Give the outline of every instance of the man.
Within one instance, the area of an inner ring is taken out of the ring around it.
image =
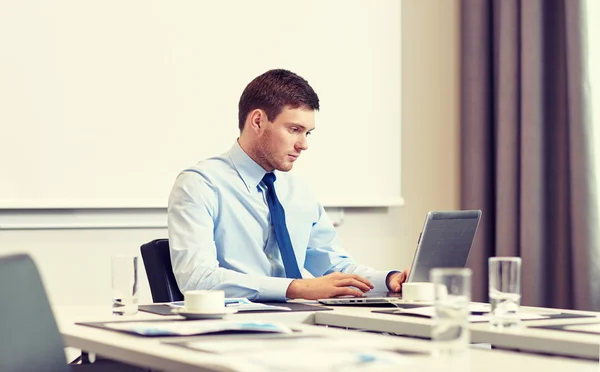
[[[308,149],[308,137],[315,127],[315,111],[319,109],[319,98],[305,79],[289,71],[280,69],[267,71],[248,84],[239,100],[239,122],[240,136],[227,153],[202,161],[193,167],[185,170],[178,176],[169,198],[168,221],[173,270],[181,291],[200,289],[223,289],[227,297],[245,297],[255,300],[315,299],[346,295],[359,296],[372,289],[399,291],[406,278],[406,272],[382,272],[358,265],[340,248],[340,242],[336,231],[324,210],[310,190],[301,180],[288,173],[303,151]],[[302,267],[315,277],[303,279]]]

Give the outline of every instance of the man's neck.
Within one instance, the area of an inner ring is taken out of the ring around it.
[[[251,142],[246,139],[242,136],[240,136],[237,140],[238,143],[241,149],[256,163],[262,167],[265,171],[269,172],[269,170],[265,169],[255,154],[253,150],[254,148],[251,144]]]

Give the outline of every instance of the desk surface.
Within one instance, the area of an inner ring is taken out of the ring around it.
[[[161,338],[146,338],[78,325],[74,322],[90,322],[95,321],[165,319],[172,318],[141,312],[131,317],[113,317],[110,307],[56,307],[54,311],[67,346],[92,352],[126,362],[165,371],[250,371],[261,370],[258,366],[250,365],[244,359],[201,352],[161,343]],[[411,338],[390,336],[316,326],[311,324],[325,324],[342,326],[374,329],[381,327],[381,331],[407,334],[405,329],[414,329],[421,332],[429,326],[427,319],[371,313],[369,308],[352,308],[340,307],[332,311],[311,313],[307,312],[291,313],[238,314],[230,315],[228,319],[249,319],[276,321],[294,325],[305,333],[324,335],[335,340],[346,340],[351,337],[360,337],[360,343],[378,343],[383,342],[403,350],[430,352],[432,345],[429,341]],[[598,371],[598,362],[527,354],[496,350],[471,349],[464,357],[452,360],[441,360],[430,355],[406,356],[405,367],[417,366],[419,371],[446,371],[450,370],[523,371],[542,369],[546,371],[576,369],[580,371]],[[327,367],[326,360],[322,367]],[[596,352],[599,345],[596,341]],[[298,358],[305,357],[300,354]]]
[[[528,327],[535,326],[600,322],[600,313],[566,310],[565,311],[594,316],[593,318],[530,320],[521,322],[521,328],[514,330],[500,330],[492,328],[488,323],[470,323],[471,341],[475,343],[490,343],[497,347],[533,352],[546,353],[599,360],[600,335],[589,334],[532,328]],[[334,311],[316,315],[315,324],[327,325],[348,328],[364,329],[410,336],[423,337],[430,337],[432,320],[427,318],[376,313],[371,310],[381,310],[376,308],[346,307],[339,307]],[[543,308],[523,307],[529,311],[543,311]]]

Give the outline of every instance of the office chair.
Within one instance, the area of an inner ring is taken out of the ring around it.
[[[104,371],[147,371],[137,367],[106,359],[92,364],[84,364],[72,365],[67,364],[63,340],[52,312],[43,283],[36,266],[30,257],[24,253],[0,257],[0,325],[0,371],[5,372],[38,371],[66,372],[81,371],[89,372]]]
[[[168,239],[157,239],[142,245],[140,249],[149,283],[152,296],[154,302],[165,302],[182,301],[184,297],[178,286],[173,272],[170,255],[169,244]]]
[[[0,371],[69,371],[69,367],[66,361],[63,342],[47,298],[46,293],[37,269],[30,257],[24,254],[18,254],[0,258],[0,324]]]

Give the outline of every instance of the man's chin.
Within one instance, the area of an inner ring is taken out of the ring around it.
[[[293,169],[293,164],[291,163],[287,164],[285,164],[281,165],[275,169],[279,170],[278,171],[284,172],[288,172]]]

